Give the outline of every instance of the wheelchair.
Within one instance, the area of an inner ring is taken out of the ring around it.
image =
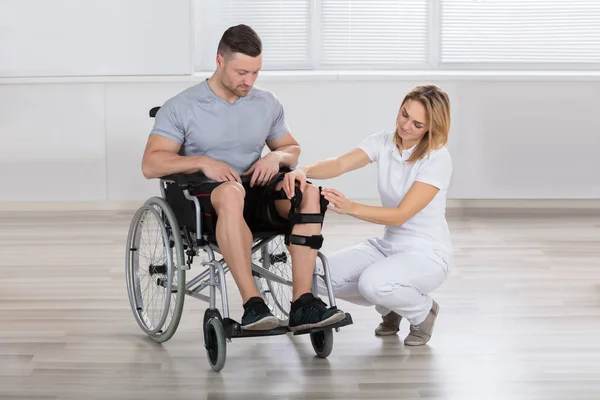
[[[151,197],[136,211],[131,221],[127,238],[126,253],[126,284],[131,308],[137,324],[150,339],[158,343],[167,342],[175,333],[179,324],[186,295],[209,303],[203,317],[203,333],[207,359],[213,371],[219,372],[225,365],[227,343],[236,338],[281,335],[292,333],[296,335],[308,334],[317,357],[327,358],[333,350],[333,332],[353,323],[351,315],[347,312],[345,319],[329,326],[291,332],[286,326],[292,294],[291,267],[291,257],[284,239],[287,230],[251,232],[253,236],[251,269],[257,289],[274,315],[280,319],[279,327],[266,331],[243,330],[240,323],[230,318],[226,282],[227,264],[222,258],[214,235],[203,230],[204,216],[198,197],[193,194],[194,174],[175,174],[159,179],[161,196]],[[327,258],[319,250],[317,255],[322,262],[322,271],[315,268],[312,289],[313,295],[318,296],[316,280],[321,276],[327,287],[330,307],[337,307],[332,289]],[[186,282],[186,272],[191,270],[194,259],[203,251],[207,256],[201,263],[203,270],[192,279]],[[160,106],[150,109],[150,117],[154,117]],[[216,305],[220,296],[220,310]],[[153,246],[151,240],[157,241]]]

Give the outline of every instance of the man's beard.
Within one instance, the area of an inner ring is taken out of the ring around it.
[[[233,88],[227,84],[223,81],[221,81],[222,86],[231,93],[239,97],[244,97],[249,93],[242,91],[243,90],[237,88]]]

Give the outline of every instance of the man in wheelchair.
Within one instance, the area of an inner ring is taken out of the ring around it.
[[[329,307],[311,292],[313,273],[318,250],[322,245],[321,229],[327,205],[318,188],[308,183],[304,188],[283,188],[283,169],[297,166],[300,148],[288,129],[282,105],[272,93],[254,85],[262,64],[262,41],[252,28],[240,24],[225,31],[219,43],[216,60],[216,70],[211,77],[171,98],[160,108],[155,117],[155,124],[149,136],[142,162],[142,172],[147,179],[164,177],[173,174],[195,174],[199,183],[192,192],[200,201],[205,220],[210,222],[205,228],[214,233],[217,243],[239,289],[244,305],[244,312],[241,323],[245,330],[267,330],[276,328],[280,322],[271,312],[260,295],[254,282],[251,269],[252,232],[268,230],[287,230],[286,239],[292,259],[293,298],[289,315],[289,329],[295,331],[332,325],[346,318],[342,311]],[[261,158],[265,143],[271,151]]]

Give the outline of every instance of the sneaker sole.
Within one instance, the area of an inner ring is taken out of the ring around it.
[[[300,330],[304,330],[308,329],[325,327],[336,323],[341,321],[345,319],[346,317],[345,313],[341,312],[337,312],[337,313],[326,319],[317,323],[313,324],[307,324],[295,326],[288,326],[288,329],[293,332],[299,331]]]
[[[377,336],[389,336],[396,335],[399,331],[400,330],[392,331],[377,331],[376,329],[375,334]]]
[[[278,318],[274,316],[270,316],[262,319],[256,322],[243,326],[242,325],[242,329],[247,330],[270,330],[279,327],[279,322],[280,322]]]

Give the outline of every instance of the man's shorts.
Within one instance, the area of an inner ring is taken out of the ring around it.
[[[284,233],[289,230],[289,224],[287,220],[279,215],[275,210],[274,203],[277,192],[276,186],[283,178],[285,173],[279,172],[271,181],[268,185],[250,187],[250,180],[243,180],[242,184],[246,192],[244,202],[243,216],[248,226],[252,232],[271,232]],[[197,197],[200,203],[202,212],[202,230],[204,234],[214,235],[216,231],[217,220],[218,218],[212,205],[211,198],[212,191],[225,182],[208,182],[196,186],[190,193]]]

